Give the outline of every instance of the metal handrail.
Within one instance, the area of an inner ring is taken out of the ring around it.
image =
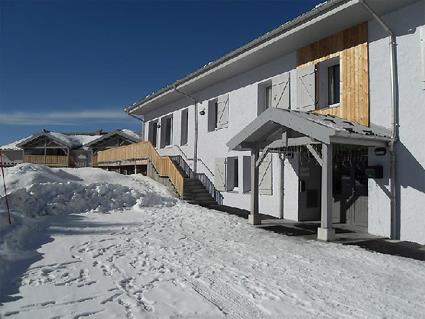
[[[207,190],[209,193],[218,204],[221,205],[223,204],[223,195],[216,189],[214,185],[205,173],[194,173],[192,169],[179,154],[174,156],[170,156],[171,159],[181,168],[188,178],[193,178],[199,180]]]
[[[194,161],[194,159],[193,158],[189,158],[186,154],[181,148],[179,145],[172,145],[177,148],[181,154],[182,154],[186,161]],[[211,177],[214,177],[214,174],[204,161],[202,159],[198,158],[197,160],[206,168],[211,175]]]

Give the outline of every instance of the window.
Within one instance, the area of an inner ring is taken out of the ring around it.
[[[168,115],[170,116],[163,117],[161,120],[161,147],[164,147],[172,144],[173,138],[173,119],[172,115]]]
[[[272,106],[272,85],[270,85],[265,87],[265,109],[271,108]]]
[[[156,120],[152,121],[150,121],[149,124],[148,139],[155,148],[157,145],[157,139],[158,121]]]
[[[336,106],[340,103],[340,66],[339,57],[335,57],[319,63],[317,67],[318,75],[317,73],[318,95],[318,103],[317,107],[320,109],[329,107]]]
[[[218,104],[217,99],[213,99],[215,100],[210,100],[208,103],[208,131],[214,131],[217,127],[217,114]]]
[[[328,104],[331,105],[336,104],[340,102],[340,68],[339,64],[331,66],[328,69]]]
[[[180,143],[182,146],[187,144],[188,142],[188,109],[186,109],[181,111],[181,139]]]
[[[219,129],[228,127],[229,117],[229,94],[219,96],[219,97],[208,102],[208,132],[213,131]]]
[[[215,165],[214,184],[215,188],[220,191],[237,191],[239,184],[239,172],[238,157],[234,156],[236,157],[218,158],[215,159]]]

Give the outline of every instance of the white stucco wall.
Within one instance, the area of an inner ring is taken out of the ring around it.
[[[198,171],[204,173],[214,182],[214,179],[209,170],[214,173],[215,158],[237,156],[239,160],[239,185],[242,185],[243,171],[243,156],[250,156],[249,152],[242,152],[228,151],[226,144],[231,138],[257,117],[258,91],[258,84],[286,72],[291,72],[291,104],[296,105],[295,96],[296,74],[295,70],[296,64],[296,56],[294,52],[225,81],[216,84],[199,92],[195,95],[198,100],[198,111],[205,110],[205,115],[199,115],[198,156],[208,167],[209,171],[202,163],[198,163]],[[148,128],[148,121],[173,112],[173,127],[174,144],[180,145],[180,113],[182,108],[189,107],[189,130],[188,145],[179,147],[189,159],[193,159],[194,131],[194,106],[189,99],[185,98],[145,115],[146,128]],[[208,133],[208,100],[227,93],[229,94],[229,122],[228,127]],[[272,173],[273,195],[260,195],[260,212],[278,217],[280,213],[279,209],[280,193],[281,186],[280,181],[281,163],[277,155],[273,153]],[[285,179],[285,218],[297,218],[298,214],[297,209],[297,191],[298,179],[291,166],[287,164],[288,175]],[[237,191],[222,192],[225,205],[246,209],[250,209],[250,193],[244,193],[241,186]],[[160,154],[164,155],[181,154],[180,150],[175,146],[159,149]],[[145,138],[148,138],[149,129],[145,129]],[[190,165],[194,163],[189,161]]]
[[[400,223],[400,239],[405,240],[425,243],[425,131],[424,127],[425,119],[425,93],[423,85],[423,72],[424,64],[420,39],[421,29],[425,23],[425,1],[420,1],[384,16],[385,20],[397,35],[397,59],[399,78],[400,141],[397,147],[397,159]],[[370,122],[390,128],[390,86],[389,41],[382,29],[375,21],[369,21],[370,100]],[[384,179],[375,181],[369,180],[369,232],[380,235],[390,236],[390,221],[389,198],[387,192],[389,188],[389,168],[388,157],[381,158],[369,156],[370,164],[384,164]]]
[[[424,26],[425,12],[424,0],[388,14],[384,18],[397,34],[398,48],[400,123],[400,142],[397,148],[400,196],[399,203],[401,212],[400,219],[400,239],[425,243],[425,149],[424,145],[425,133],[423,126],[425,122],[424,69],[423,53],[420,46],[420,26]],[[243,181],[242,156],[249,156],[247,152],[228,152],[226,142],[257,117],[258,84],[286,72],[291,72],[290,92],[291,106],[296,105],[296,53],[294,52],[237,76],[211,86],[195,94],[199,103],[198,108],[205,111],[205,116],[199,116],[199,133],[198,156],[209,168],[198,162],[198,170],[214,180],[209,170],[214,172],[215,157],[239,156],[239,186]],[[391,117],[389,47],[389,39],[379,25],[372,18],[369,22],[369,63],[370,117],[372,123],[390,128]],[[389,193],[389,154],[383,157],[375,156],[373,147],[369,151],[369,165],[384,165],[384,178],[379,180],[369,180],[368,229],[370,233],[390,237],[391,227],[391,219]],[[183,99],[157,109],[145,115],[146,122],[173,113],[173,126],[174,144],[180,145],[180,110],[189,107],[189,128],[188,145],[177,147],[173,146],[158,150],[164,155],[180,154],[184,152],[186,158],[193,159],[194,125],[194,106],[189,98]],[[298,190],[297,163],[286,161],[284,175],[285,179],[284,194],[284,218],[298,220]],[[229,127],[208,133],[208,101],[223,94],[229,94]],[[260,195],[260,212],[279,217],[280,183],[281,162],[276,155],[273,158],[273,195]],[[237,191],[223,192],[225,205],[249,209],[250,205],[250,196],[242,192],[242,187]],[[147,139],[149,129],[145,129],[145,134]]]

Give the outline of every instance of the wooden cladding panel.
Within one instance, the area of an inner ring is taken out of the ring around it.
[[[67,156],[47,155],[24,155],[23,161],[27,163],[40,164],[42,164],[50,166],[67,167],[68,165],[68,158]]]
[[[107,166],[107,163],[123,161],[134,161],[142,159],[149,159],[157,171],[160,176],[168,177],[174,186],[178,194],[182,197],[184,189],[184,177],[169,157],[165,156],[160,156],[157,151],[150,142],[145,141],[137,143],[119,147],[112,148],[107,150],[97,152],[97,166]]]
[[[341,82],[340,99],[340,105],[336,107],[322,109],[314,111],[321,114],[329,114],[365,125],[369,127],[368,62],[368,27],[367,23],[363,23],[311,44],[298,50],[298,67],[302,67],[313,64],[319,63],[331,58],[340,56],[340,78]]]

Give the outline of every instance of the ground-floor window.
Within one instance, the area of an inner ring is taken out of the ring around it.
[[[173,115],[169,115],[164,117],[161,120],[161,147],[164,147],[172,144],[173,140]]]

